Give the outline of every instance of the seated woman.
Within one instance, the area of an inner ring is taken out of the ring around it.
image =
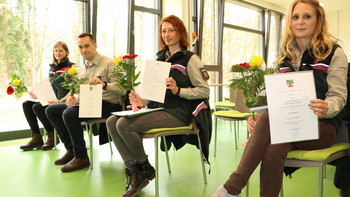
[[[205,71],[198,56],[188,50],[189,43],[187,37],[187,32],[183,23],[178,17],[171,15],[162,20],[159,27],[159,43],[161,51],[157,53],[158,59],[156,60],[169,62],[172,64],[169,77],[164,81],[167,88],[164,104],[144,100],[136,93],[132,91],[129,95],[130,103],[139,106],[143,106],[147,105],[149,108],[164,107],[164,111],[157,111],[131,118],[119,117],[113,115],[108,118],[107,123],[108,130],[113,138],[114,143],[123,159],[126,168],[126,172],[131,181],[126,186],[126,190],[123,196],[136,196],[142,188],[146,186],[155,176],[155,171],[148,161],[142,142],[141,134],[151,129],[155,128],[176,127],[188,125],[192,119],[190,112],[191,102],[195,100],[208,98],[209,94],[209,88]]]
[[[256,122],[255,129],[248,142],[236,171],[232,173],[226,183],[218,188],[213,197],[220,197],[235,196],[239,195],[251,175],[261,161],[260,178],[260,197],[277,197],[280,191],[283,177],[284,163],[288,152],[295,149],[310,150],[328,148],[334,143],[337,128],[339,128],[342,117],[342,111],[347,99],[347,89],[346,85],[347,73],[347,59],[342,49],[331,38],[327,31],[328,24],[325,16],[325,12],[317,0],[295,0],[292,4],[286,16],[285,28],[280,47],[280,52],[276,62],[280,72],[289,72],[309,70],[313,70],[315,80],[317,99],[311,100],[310,109],[318,116],[319,128],[319,139],[315,140],[291,143],[278,144],[272,145],[270,139],[269,113],[265,111]],[[250,119],[248,124],[253,124]]]
[[[45,109],[49,106],[41,106],[40,102],[32,101],[28,100],[23,103],[23,110],[28,123],[32,131],[32,138],[27,144],[20,146],[20,150],[21,149],[26,151],[35,149],[50,150],[54,147],[54,129],[47,117],[45,113]],[[58,101],[51,101],[49,105],[65,101],[64,98],[68,92],[68,90],[61,87],[61,83],[65,80],[61,74],[65,71],[63,70],[74,65],[74,63],[70,62],[68,58],[69,52],[68,47],[66,43],[62,41],[59,41],[54,44],[53,51],[53,59],[50,65],[49,76],[49,80],[54,91]],[[41,136],[37,119],[38,118],[44,127],[47,132],[48,138],[45,144],[43,142],[42,136]],[[31,99],[37,99],[36,95],[32,92],[29,92]],[[60,141],[57,137],[57,145]]]

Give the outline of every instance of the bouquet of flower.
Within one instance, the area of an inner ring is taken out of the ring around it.
[[[263,68],[264,62],[260,56],[252,56],[249,63],[244,63],[233,65],[231,69],[231,72],[238,74],[237,78],[231,79],[231,83],[228,88],[235,89],[242,89],[244,97],[245,103],[249,108],[253,107],[262,106],[267,104],[266,95],[258,95],[265,89],[264,74],[270,74],[274,73],[274,68]]]
[[[9,95],[13,95],[18,99],[19,99],[24,95],[22,94],[28,92],[27,88],[24,84],[23,80],[21,80],[21,78],[18,74],[12,73],[10,76],[9,86],[8,86],[7,90],[7,94]]]
[[[62,74],[64,78],[64,82],[61,83],[61,86],[71,91],[71,96],[72,96],[80,90],[80,85],[86,83],[87,79],[88,78],[79,78],[78,75],[77,69],[73,67],[66,67],[68,68],[64,68],[64,69],[66,72]]]
[[[136,70],[135,59],[137,56],[136,54],[132,54],[130,55],[126,55],[122,57],[115,57],[113,60],[115,66],[113,70],[113,74],[115,75],[115,79],[117,84],[118,85],[126,90],[134,90],[134,86],[135,87],[140,84],[140,82],[136,82],[140,74],[140,70],[136,75]]]

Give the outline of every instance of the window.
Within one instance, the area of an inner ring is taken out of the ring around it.
[[[0,40],[1,49],[0,50],[0,69],[1,73],[0,82],[1,86],[0,95],[0,124],[2,125],[0,131],[7,131],[28,129],[29,127],[24,116],[21,103],[26,100],[30,99],[28,94],[17,100],[12,96],[7,95],[6,90],[10,73],[19,73],[25,82],[27,87],[31,87],[32,83],[48,77],[49,64],[52,59],[53,44],[59,40],[66,41],[70,51],[69,59],[79,65],[81,64],[81,59],[76,43],[77,36],[84,31],[85,23],[85,13],[87,5],[79,1],[68,0],[50,1],[43,0],[31,1],[27,1],[7,0],[5,5],[0,6],[0,23],[1,27]]]

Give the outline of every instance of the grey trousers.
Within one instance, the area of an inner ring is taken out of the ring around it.
[[[174,127],[185,126],[185,123],[179,120],[175,117],[168,113],[163,111],[157,111],[153,112],[139,116],[130,118],[122,117],[118,117],[113,115],[108,118],[106,123],[114,143],[120,154],[123,160],[126,167],[130,167],[132,165],[144,163],[147,159],[147,156],[144,150],[142,139],[139,133],[143,133],[151,129],[158,128]]]

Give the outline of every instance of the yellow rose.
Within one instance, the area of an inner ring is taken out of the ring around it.
[[[122,62],[121,57],[115,57],[113,60],[114,64],[117,66]]]
[[[252,66],[260,67],[264,62],[260,56],[252,56],[250,60],[249,65]]]
[[[73,67],[71,67],[68,71],[68,72],[70,75],[74,75],[76,73],[76,69]]]
[[[19,86],[20,84],[20,80],[13,80],[12,82],[15,86]]]

